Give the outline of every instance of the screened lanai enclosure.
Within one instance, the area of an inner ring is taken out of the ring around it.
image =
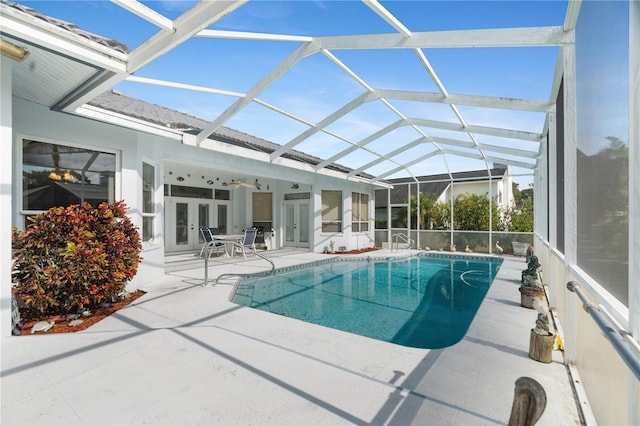
[[[0,115],[4,155],[0,156],[0,268],[3,282],[11,282],[11,228],[25,226],[28,217],[66,199],[83,199],[91,186],[92,201],[126,199],[133,223],[140,228],[145,243],[137,283],[150,283],[164,275],[164,255],[172,250],[171,230],[178,226],[173,205],[198,206],[205,193],[207,220],[181,224],[183,230],[197,232],[197,224],[222,223],[230,234],[258,222],[273,229],[273,249],[286,247],[292,229],[296,245],[319,253],[332,241],[351,250],[367,246],[441,250],[512,256],[522,244],[533,249],[540,261],[549,304],[563,330],[565,364],[584,388],[586,418],[605,424],[640,424],[640,382],[634,371],[640,356],[640,181],[640,1],[329,1],[243,1],[153,2],[129,0],[97,1],[0,1],[1,72]],[[582,293],[613,326],[615,337],[603,331],[583,308]],[[9,322],[10,287],[2,286],[2,324]],[[82,165],[64,162],[68,153],[82,156]],[[566,289],[569,280],[579,284],[579,295]]]
[[[414,248],[440,251],[511,254],[525,257],[533,251],[533,188],[524,189],[524,197],[513,179],[510,167],[502,165],[487,171],[483,170],[458,173],[417,177],[417,182],[406,178],[390,179],[393,188],[375,190],[375,221],[376,243],[377,247],[388,247],[393,250],[404,248]]]

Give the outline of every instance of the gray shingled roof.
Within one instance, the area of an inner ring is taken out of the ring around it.
[[[130,48],[126,45],[116,40],[110,39],[81,29],[75,24],[45,15],[29,7],[17,3],[4,0],[0,0],[2,4],[6,5],[22,12],[30,15],[75,34],[120,52],[127,54],[130,52]]]
[[[186,133],[196,134],[207,126],[209,122],[193,116],[161,106],[145,102],[128,96],[116,91],[109,91],[101,94],[89,102],[90,105],[170,128],[182,130]],[[266,153],[271,153],[278,149],[280,145],[221,125],[209,138],[233,145]],[[292,150],[282,157],[313,165],[318,164],[324,160],[296,150]],[[348,174],[353,169],[334,163],[326,168]],[[361,173],[357,176],[372,178],[371,175]]]
[[[438,197],[449,187],[451,177],[447,173],[441,174],[415,177],[420,183],[420,193],[432,193]],[[468,182],[488,180],[489,174],[487,169],[452,173],[453,180]],[[403,184],[400,186],[396,185],[390,192],[390,200],[391,204],[402,204],[408,196]],[[506,168],[497,167],[490,170],[492,178],[502,178],[506,172]],[[391,184],[412,183],[417,182],[412,178],[387,179],[386,182]],[[376,196],[376,207],[384,207],[388,204],[386,197],[380,199]]]

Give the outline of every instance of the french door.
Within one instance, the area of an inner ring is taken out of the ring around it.
[[[182,251],[199,250],[204,242],[199,230],[202,227],[209,227],[214,226],[213,217],[213,200],[192,199],[176,197],[172,197],[165,203],[168,205],[165,230],[167,238],[165,241],[166,247],[166,251]]]
[[[308,248],[310,245],[309,235],[310,231],[310,204],[308,199],[301,200],[286,200],[284,205],[285,209],[284,246],[295,247],[303,247]]]

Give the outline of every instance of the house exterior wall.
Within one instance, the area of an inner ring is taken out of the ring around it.
[[[45,142],[83,146],[92,149],[116,152],[117,156],[115,187],[115,200],[124,200],[129,208],[128,214],[135,226],[142,228],[142,185],[141,176],[143,159],[158,165],[162,164],[162,151],[157,148],[162,142],[162,138],[66,114],[57,113],[35,104],[14,98],[13,105],[14,112],[13,129],[14,134],[13,163],[13,198],[18,201],[14,204],[12,224],[19,227],[24,227],[25,217],[22,213],[22,182],[21,138],[26,137]],[[143,259],[139,267],[138,273],[131,283],[130,288],[150,282],[164,273],[164,247],[160,233],[154,243],[145,243],[142,252]],[[159,215],[157,222],[161,221],[162,203],[162,185],[157,185],[155,193]]]
[[[365,240],[370,248],[373,240],[374,185],[355,181],[347,181],[337,176],[331,176],[315,173],[312,167],[295,169],[276,163],[267,163],[259,158],[249,158],[237,149],[230,149],[230,152],[221,152],[182,144],[167,140],[162,144],[164,153],[160,155],[167,160],[181,164],[207,168],[224,173],[234,173],[239,177],[246,175],[259,178],[262,192],[269,183],[269,191],[273,193],[273,219],[275,226],[274,248],[283,247],[284,195],[290,193],[310,192],[311,212],[310,249],[315,252],[322,252],[325,245],[333,240],[335,247],[344,246],[349,250],[363,247]],[[322,190],[341,190],[343,198],[343,233],[322,233],[321,194]],[[234,233],[241,233],[242,229],[253,224],[251,193],[256,190],[249,188],[233,188],[232,193],[232,229]],[[351,233],[351,196],[352,192],[369,194],[370,205],[369,212],[370,219],[369,231],[365,233]],[[170,180],[176,177],[165,176],[166,183],[175,183]],[[298,189],[291,189],[291,183],[297,183]],[[190,184],[189,179],[180,184]]]
[[[313,216],[312,220],[314,232],[314,240],[312,244],[312,248],[314,252],[323,252],[328,246],[330,250],[332,240],[335,251],[340,247],[344,247],[348,250],[354,250],[373,247],[375,242],[374,235],[374,195],[373,188],[369,185],[355,183],[347,186],[337,181],[332,182],[320,180],[318,185],[314,185],[313,198]],[[322,190],[337,190],[342,191],[343,207],[343,223],[342,232],[335,233],[331,232],[322,232],[322,213],[321,209],[322,203]],[[352,228],[352,192],[367,194],[369,197],[369,232],[354,232]]]
[[[491,194],[492,198],[501,209],[506,209],[513,204],[513,193],[511,187],[511,181],[510,177],[505,177],[491,182]],[[490,186],[488,181],[480,182],[456,182],[453,186],[453,198],[455,199],[457,196],[466,194],[479,195],[489,195]],[[449,202],[451,195],[451,186],[437,199],[441,202]]]
[[[336,240],[336,247],[344,246],[350,249],[371,245],[373,230],[373,204],[369,208],[370,220],[369,232],[351,233],[351,191],[368,194],[371,204],[374,198],[373,185],[343,179],[339,176],[316,174],[310,166],[306,169],[294,169],[281,164],[262,161],[235,147],[219,151],[188,145],[176,140],[73,115],[55,112],[36,104],[11,97],[10,73],[3,70],[2,111],[3,132],[13,136],[1,140],[12,141],[12,156],[3,156],[3,160],[14,167],[2,167],[2,177],[8,182],[2,186],[3,201],[12,199],[19,201],[2,203],[3,209],[0,213],[2,231],[7,238],[2,238],[2,268],[3,280],[10,281],[11,260],[10,231],[12,226],[25,227],[25,215],[22,209],[22,138],[82,147],[116,154],[115,199],[125,201],[129,208],[128,213],[134,225],[142,229],[142,163],[147,162],[155,167],[155,204],[154,239],[143,243],[142,260],[136,276],[128,286],[130,290],[150,283],[164,274],[165,238],[164,183],[174,183],[175,176],[166,176],[165,163],[169,162],[187,167],[197,167],[239,175],[259,176],[262,184],[268,184],[273,195],[273,217],[275,232],[271,248],[283,247],[284,194],[295,192],[310,192],[310,250],[321,252],[329,240]],[[343,192],[343,233],[321,233],[321,189],[337,189]],[[230,214],[233,232],[241,233],[242,229],[253,224],[251,189],[233,190]],[[3,325],[9,323],[10,286],[3,286],[2,305]],[[298,183],[298,189],[291,189],[292,182]],[[3,329],[5,336],[11,332]],[[180,182],[187,185],[192,182]]]

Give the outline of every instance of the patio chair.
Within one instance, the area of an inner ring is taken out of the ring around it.
[[[244,228],[244,234],[243,241],[240,243],[241,247],[237,247],[242,250],[242,253],[246,261],[246,250],[248,249],[255,253],[256,251],[255,241],[257,234],[257,228],[252,227],[250,228]]]
[[[215,241],[212,235],[217,235],[218,233],[216,228],[200,228],[201,235],[205,241],[203,245],[199,256],[202,257],[204,251],[208,248],[209,250],[209,258],[214,252],[218,252],[224,249],[224,244]]]

